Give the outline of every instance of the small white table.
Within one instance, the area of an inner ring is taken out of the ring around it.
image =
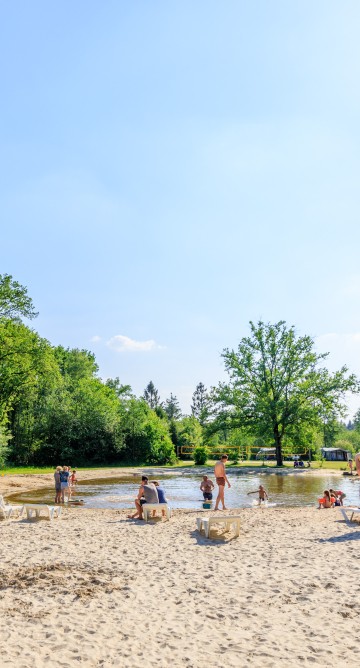
[[[218,524],[220,523],[225,524],[225,531],[229,531],[232,524],[233,525],[236,538],[240,533],[240,516],[232,515],[226,516],[219,514],[219,515],[207,517],[200,517],[196,518],[197,524],[197,528],[200,533],[203,528],[207,539],[210,535],[211,528],[214,524]]]
[[[147,521],[151,516],[151,511],[162,510],[166,510],[166,515],[167,519],[170,519],[171,513],[171,509],[168,503],[164,503],[150,504],[146,503],[142,506],[143,516],[144,520]]]

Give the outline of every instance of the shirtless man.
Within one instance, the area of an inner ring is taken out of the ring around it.
[[[224,498],[225,483],[230,488],[231,486],[227,478],[225,470],[225,465],[228,459],[227,455],[223,454],[220,460],[216,463],[214,468],[214,472],[219,489],[214,510],[218,510],[219,503],[221,503],[223,507],[223,510],[226,510]]]
[[[212,500],[212,491],[215,487],[213,482],[207,477],[209,476],[204,475],[200,487],[200,489],[203,493],[204,500]]]

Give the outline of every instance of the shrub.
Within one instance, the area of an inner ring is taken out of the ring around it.
[[[205,446],[198,446],[194,449],[193,453],[194,459],[196,465],[205,465],[207,461],[209,454],[208,448]]]

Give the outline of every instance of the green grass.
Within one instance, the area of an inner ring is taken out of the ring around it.
[[[18,467],[4,467],[0,469],[0,475],[7,475],[24,474],[33,475],[54,473],[55,467],[28,467],[20,466]],[[110,465],[93,465],[78,467],[73,467],[78,471],[95,470],[107,470],[117,468],[121,470],[129,468],[155,468],[153,466],[138,464],[124,463],[118,464]],[[349,470],[346,462],[341,462],[311,461],[311,469],[337,470],[342,471]],[[227,468],[240,467],[263,468],[276,468],[276,462],[272,461],[263,463],[262,460],[248,460],[235,464],[228,462]],[[195,465],[194,460],[177,460],[179,461],[175,464],[162,467],[168,469],[187,468],[192,469]],[[206,467],[213,467],[217,460],[208,460]],[[293,468],[293,462],[284,462],[284,467],[289,468]]]

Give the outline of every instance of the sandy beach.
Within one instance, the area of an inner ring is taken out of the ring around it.
[[[51,522],[44,519],[29,521],[23,518],[0,522],[0,631],[1,665],[19,668],[39,668],[45,666],[136,667],[149,663],[163,667],[248,666],[354,666],[360,662],[358,584],[360,567],[359,554],[360,527],[358,523],[346,524],[338,510],[262,508],[231,510],[242,517],[240,537],[214,530],[210,541],[197,532],[195,519],[199,511],[175,510],[170,521],[160,519],[147,523],[126,519],[127,511],[78,508],[64,508],[62,517]],[[6,485],[14,493],[14,488],[9,475]],[[3,478],[0,492],[7,495]]]

